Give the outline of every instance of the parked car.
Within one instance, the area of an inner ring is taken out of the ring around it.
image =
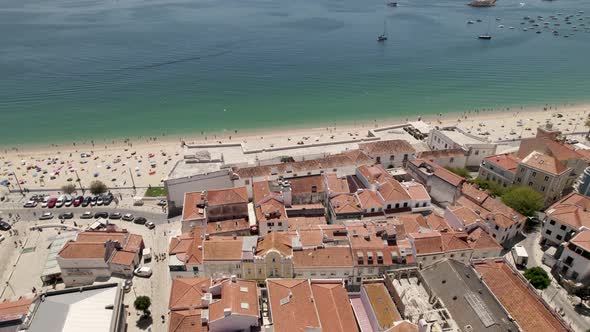
[[[65,202],[65,197],[66,196],[62,195],[58,198],[57,199],[55,205],[56,208],[59,208],[63,206]]]
[[[9,223],[2,220],[0,220],[0,230],[6,231],[11,229],[11,225]]]
[[[82,202],[81,206],[86,207],[91,203],[92,199],[90,196],[88,196],[84,198]]]
[[[122,220],[129,221],[133,221],[134,217],[132,214],[128,213],[122,216]]]
[[[159,206],[165,206],[167,205],[167,201],[163,199],[161,200],[156,204]]]
[[[91,200],[91,201],[90,205],[92,206],[96,206],[97,204],[98,197],[97,196],[93,196]]]
[[[108,212],[96,212],[94,215],[95,220],[96,219],[101,218],[107,219],[109,216]]]
[[[111,204],[113,199],[113,198],[112,194],[108,194],[103,197],[103,205],[107,206]]]
[[[104,201],[103,202],[103,198],[102,196],[98,196],[97,199],[96,205],[100,206],[103,205]]]
[[[33,200],[30,200],[24,204],[23,207],[26,208],[32,208],[37,206],[37,202]]]
[[[155,224],[151,221],[149,221],[144,224],[148,229],[153,229],[155,228]]]
[[[69,207],[73,204],[74,198],[71,196],[67,195],[66,197],[65,195],[65,200],[64,205],[68,207]]]
[[[50,212],[46,212],[42,214],[39,218],[39,220],[46,220],[53,219],[53,214]]]
[[[55,198],[50,198],[48,201],[46,206],[49,208],[57,207],[56,206],[56,202],[57,204],[58,199],[54,197]]]
[[[75,207],[77,207],[81,205],[84,199],[84,197],[83,196],[80,196],[76,197],[73,201],[72,205]]]
[[[48,203],[50,199],[47,195],[46,197],[44,197],[42,201],[42,205],[41,205],[43,208],[48,207]]]
[[[122,288],[125,293],[127,293],[131,290],[132,284],[133,286],[132,280],[125,280],[123,284],[122,283]]]
[[[82,219],[90,219],[94,217],[92,216],[94,216],[92,212],[88,211],[84,212],[80,217]]]
[[[134,275],[138,276],[139,277],[143,277],[147,278],[151,277],[152,273],[152,271],[151,267],[146,266],[142,266],[134,270]]]
[[[1,234],[0,235],[0,242],[1,242],[5,240],[5,236]]]
[[[121,219],[121,213],[117,212],[116,212],[109,214],[109,219]]]
[[[132,221],[136,224],[145,224],[147,221],[147,219],[143,217],[137,217]]]
[[[70,212],[66,212],[61,214],[57,217],[60,219],[72,219],[74,215],[72,215],[74,214]]]

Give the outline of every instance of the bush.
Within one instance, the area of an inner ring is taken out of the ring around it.
[[[63,186],[62,185],[61,190],[62,192],[69,195],[75,192],[76,190],[76,188],[74,184],[67,184]]]
[[[456,168],[447,166],[446,169],[462,177],[469,179],[471,178],[470,171],[465,168]]]
[[[162,187],[149,187],[146,191],[144,196],[147,197],[165,197],[167,194],[166,188]]]
[[[502,196],[502,201],[507,205],[511,207],[520,213],[528,217],[534,216],[535,212],[539,211],[543,206],[543,197],[538,193],[530,188],[526,187],[509,187]]]
[[[149,314],[149,310],[148,310],[151,305],[151,299],[147,296],[139,296],[135,299],[134,304],[134,306],[136,310],[141,311],[145,314],[143,315],[147,315]]]
[[[551,281],[546,271],[539,267],[531,267],[533,268],[526,269],[524,273],[524,277],[537,289],[546,289],[549,285]]]
[[[479,188],[487,191],[492,195],[496,197],[500,197],[501,196],[506,192],[508,188],[504,187],[500,184],[496,182],[491,181],[478,178],[476,178],[471,182],[474,184]]]
[[[107,186],[102,182],[98,180],[94,180],[96,181],[92,181],[90,185],[90,192],[94,195],[98,195],[103,193],[107,191]]]

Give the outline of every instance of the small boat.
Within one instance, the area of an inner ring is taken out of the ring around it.
[[[386,29],[386,22],[384,19],[384,26],[383,33],[377,37],[377,42],[381,43],[386,41],[387,40]]]
[[[523,31],[528,31],[528,29],[527,28],[523,28]]]
[[[511,26],[510,28],[509,26],[509,29],[513,29],[515,28]]]
[[[536,31],[537,34],[541,34],[541,31]]]
[[[499,25],[498,28],[504,28],[504,25]]]
[[[396,2],[389,2],[388,1],[387,6],[392,7],[397,7],[398,3]]]
[[[478,22],[482,22],[482,20],[480,19],[475,20]]]
[[[482,34],[478,36],[478,39],[486,40],[490,40],[492,39],[491,35],[487,34]]]
[[[466,22],[468,23],[466,24],[474,24],[474,21],[470,20]]]

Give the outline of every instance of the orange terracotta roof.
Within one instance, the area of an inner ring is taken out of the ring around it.
[[[558,142],[546,137],[535,137],[529,138],[522,139],[519,147],[518,156],[523,159],[533,151],[537,151],[554,157],[561,161],[564,161],[574,159],[583,159],[583,156],[571,145],[566,143]]]
[[[396,307],[392,299],[392,298],[384,284],[380,282],[373,283],[364,283],[362,286],[365,291],[373,312],[381,329],[386,329],[393,326],[394,322],[402,320],[401,316]]]
[[[259,317],[258,300],[259,296],[256,281],[237,280],[234,282],[228,279],[221,282],[221,296],[220,300],[212,302],[209,306],[209,321],[211,322],[225,318],[224,317],[224,309],[231,309],[231,315],[252,316]]]
[[[472,249],[467,242],[467,234],[462,232],[455,232],[451,233],[445,232],[447,233],[441,233],[443,248],[445,252],[461,250],[467,250]]]
[[[309,328],[321,328],[319,317],[314,302],[311,302],[312,292],[308,280],[304,279],[267,279],[267,284],[270,312],[275,332],[307,332]]]
[[[469,232],[467,239],[469,246],[476,251],[479,250],[496,250],[501,251],[503,248],[499,245],[497,241],[480,227],[477,227]]]
[[[500,154],[496,155],[490,156],[484,158],[485,162],[490,163],[507,171],[511,173],[515,173],[517,168],[520,161],[520,158],[512,154]]]
[[[387,171],[383,166],[378,164],[374,165],[363,165],[358,167],[357,169],[362,176],[370,183],[372,184],[376,183],[380,183],[391,177]]]
[[[128,266],[132,266],[135,259],[138,255],[137,252],[134,252],[119,250],[114,255],[111,260],[111,263]]]
[[[590,252],[590,230],[584,229],[584,230],[580,232],[572,238],[569,242],[589,252]]]
[[[275,198],[270,198],[270,199],[255,204],[255,210],[256,218],[258,222],[265,222],[275,220],[287,220],[287,215],[284,203]]]
[[[383,202],[380,197],[376,192],[369,190],[361,190],[356,193],[356,195],[358,198],[360,205],[363,209],[370,209],[374,208],[375,209],[382,208],[383,206]]]
[[[291,186],[293,195],[297,195],[310,193],[314,192],[312,189],[315,187],[315,192],[318,193],[324,193],[324,183],[322,175],[314,175],[312,176],[296,177],[287,179]]]
[[[170,315],[169,332],[205,332],[209,331],[207,325],[202,323],[201,314],[201,310],[196,310],[186,310],[172,311]]]
[[[302,247],[320,247],[323,243],[323,232],[319,229],[305,229],[297,231]]]
[[[408,321],[403,321],[394,323],[395,325],[391,328],[385,331],[386,332],[418,332],[419,330],[418,326]]]
[[[182,216],[182,220],[188,220],[199,219],[204,218],[204,208],[197,207],[197,205],[201,200],[201,192],[186,192],[184,195],[184,199]]]
[[[530,167],[549,173],[553,175],[558,175],[564,173],[569,169],[567,167],[554,157],[547,155],[537,151],[534,151],[524,158],[523,157],[522,163]]]
[[[378,141],[359,144],[359,149],[367,153],[368,155],[375,156],[386,154],[394,155],[397,154],[410,154],[415,153],[415,150],[409,142],[405,140],[386,140],[382,141]]]
[[[207,233],[211,235],[218,233],[225,233],[242,231],[251,229],[248,220],[242,218],[237,219],[233,219],[207,223]]]
[[[491,213],[487,216],[487,220],[492,221],[494,224],[506,229],[515,224],[517,224],[517,220],[514,220],[508,217],[502,213]]]
[[[477,213],[479,210],[479,215],[486,216],[490,211],[474,202],[465,196],[463,195],[456,200],[456,204],[459,205],[464,206],[472,210]],[[492,208],[492,206],[489,207]]]
[[[307,268],[314,267],[312,268],[331,267],[352,267],[353,264],[350,247],[324,247],[326,248],[312,249],[306,249],[293,252],[293,264],[295,268]]]
[[[104,243],[110,240],[119,242],[122,245],[124,245],[126,239],[129,234],[128,232],[118,231],[110,232],[112,231],[85,231],[78,233],[76,238],[76,242],[80,243],[84,242],[89,243]]]
[[[169,250],[169,255],[175,255],[178,259],[186,264],[195,265],[200,265],[203,261],[203,250],[202,248],[203,240],[201,237],[201,232],[194,228],[191,233],[185,234],[172,238],[170,243]]]
[[[570,226],[576,230],[582,226],[590,227],[590,198],[576,193],[572,193],[551,206],[545,211],[546,215],[559,222]]]
[[[141,235],[135,234],[130,234],[128,238],[127,242],[124,247],[124,250],[134,252],[138,252],[142,247],[143,243],[143,239]]]
[[[472,184],[465,182],[462,186],[462,191],[461,189],[462,194],[469,198],[470,199],[474,202],[478,204],[482,204],[489,196],[485,191],[479,189],[475,186]]]
[[[104,243],[96,243],[80,242],[68,241],[64,246],[59,253],[59,256],[66,259],[105,259],[105,247]]]
[[[444,218],[433,213],[426,217],[426,222],[429,228],[433,230],[440,231],[446,231],[451,230],[451,228],[448,224],[444,219]]]
[[[532,292],[518,275],[518,273],[509,267],[503,260],[491,260],[474,263],[474,268],[491,291],[507,311],[515,320],[518,325],[526,332],[547,331],[571,331],[564,324],[545,307],[536,294]]]
[[[214,205],[235,204],[246,204],[249,202],[247,188],[245,187],[235,187],[233,188],[207,190],[206,193],[207,204],[210,206]]]
[[[28,313],[29,307],[32,303],[32,299],[22,298],[15,301],[9,301],[5,300],[2,302],[0,302],[0,322],[4,322],[16,320],[20,319],[24,319]]]
[[[336,282],[332,283],[312,283],[311,286],[315,305],[318,313],[322,329],[322,332],[358,332],[356,320],[348,297],[348,293],[341,283]]]
[[[340,194],[335,196],[330,199],[330,203],[337,214],[344,214],[361,213],[362,211],[357,196],[353,194]]]
[[[501,213],[515,221],[517,223],[524,222],[526,219],[526,217],[510,207],[506,205],[500,200],[496,198],[490,197],[483,202],[482,207],[491,213]],[[479,215],[484,215],[483,212]]]
[[[404,227],[404,231],[407,233],[419,233],[420,228],[429,228],[426,219],[420,214],[406,214],[397,216],[398,220],[402,223]]]
[[[349,191],[348,183],[346,179],[347,178],[338,178],[336,173],[334,173],[330,172],[325,174],[326,179],[327,183],[327,188],[330,192],[337,193],[348,193]]]
[[[169,310],[177,310],[193,308],[199,308],[203,307],[202,298],[204,294],[209,292],[209,288],[212,286],[211,278],[173,278],[170,294],[169,305]]]
[[[464,226],[469,226],[478,222],[483,222],[484,218],[476,213],[472,210],[466,207],[462,206],[448,206],[447,209],[456,217],[463,222]]]
[[[296,230],[302,228],[308,228],[309,226],[322,225],[326,225],[327,223],[326,218],[322,216],[323,217],[308,217],[302,216],[304,217],[292,217],[288,218],[288,229],[291,230]]]
[[[429,160],[423,159],[417,159],[410,161],[414,166],[419,168],[424,167],[428,167],[430,172],[435,176],[448,183],[456,187],[460,186],[464,182],[464,178],[456,174],[433,162]]]
[[[431,198],[426,189],[423,185],[417,182],[403,182],[402,184],[406,189],[410,197],[410,199],[415,200],[430,200]]]
[[[212,237],[208,240],[203,241],[203,259],[207,261],[234,261],[241,260],[242,256],[242,250],[243,238],[238,236],[235,240],[231,237],[226,237],[218,236],[216,237]]]
[[[414,239],[414,245],[417,255],[421,255],[437,253],[441,253],[444,251],[441,233],[437,232],[430,232],[426,233],[412,233],[407,235]]]
[[[280,232],[272,232],[265,235],[258,240],[256,248],[256,255],[259,256],[266,255],[270,250],[278,251],[281,255],[288,256],[292,255],[292,246],[291,237],[289,234]]]
[[[391,202],[408,201],[412,199],[410,195],[406,189],[406,187],[401,184],[396,180],[392,178],[387,178],[384,182],[379,185],[378,190],[379,193],[385,202]],[[417,191],[415,192],[418,194],[421,192]],[[425,196],[428,196],[427,192]]]

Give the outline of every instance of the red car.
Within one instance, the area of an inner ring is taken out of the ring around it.
[[[84,198],[83,196],[79,196],[72,202],[74,203],[72,203],[74,207],[76,207],[80,206]]]
[[[48,204],[47,202],[47,207],[50,208],[51,208],[55,207],[57,200],[58,199],[54,197],[54,198],[49,199]]]

